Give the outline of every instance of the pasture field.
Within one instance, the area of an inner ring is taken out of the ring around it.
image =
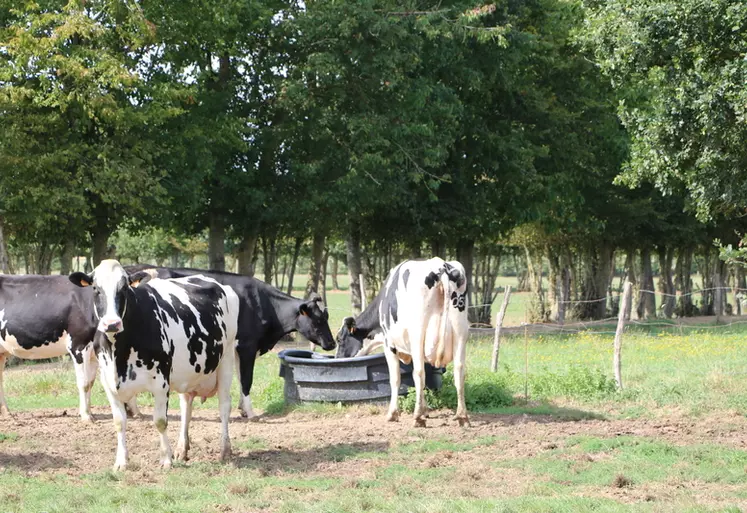
[[[566,336],[507,337],[502,347],[499,373],[489,373],[490,339],[471,339],[468,349],[468,404],[472,410],[472,428],[458,428],[445,408],[432,411],[426,429],[414,429],[407,414],[399,423],[384,422],[384,407],[325,405],[286,410],[282,402],[282,380],[277,376],[278,360],[273,352],[258,359],[252,395],[255,407],[266,412],[256,423],[232,418],[233,460],[228,464],[218,463],[219,426],[216,399],[196,407],[192,425],[192,460],[167,471],[158,468],[158,436],[150,420],[150,398],[141,396],[144,416],[127,422],[131,469],[118,475],[111,472],[116,444],[106,399],[97,380],[92,398],[97,422],[90,426],[78,421],[73,369],[69,362],[12,368],[5,373],[9,405],[16,417],[0,419],[0,512],[32,511],[149,512],[229,512],[262,511],[293,512],[424,512],[743,511],[747,509],[747,357],[743,347],[747,330],[737,325],[717,328],[706,326],[675,331],[637,328],[626,333],[623,357],[624,392],[616,391],[611,376],[612,334],[584,333]],[[172,447],[178,438],[178,405],[172,397],[169,430]],[[431,404],[448,404],[454,396],[445,389]]]

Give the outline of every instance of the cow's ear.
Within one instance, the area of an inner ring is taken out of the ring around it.
[[[128,276],[130,286],[134,288],[138,287],[138,286],[146,283],[152,278],[152,274],[146,271],[139,271]]]
[[[308,304],[304,302],[299,305],[299,314],[301,315],[308,316],[309,314],[310,308]]]
[[[93,282],[93,278],[85,273],[83,272],[75,272],[71,274],[70,273],[69,278],[70,282],[77,286],[82,287],[86,287],[90,286]]]
[[[355,321],[354,317],[346,317],[343,321],[343,325],[348,331],[348,332],[352,334],[355,333],[356,329]]]

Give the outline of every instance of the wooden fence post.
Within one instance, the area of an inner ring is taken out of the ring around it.
[[[496,323],[493,348],[491,364],[491,371],[496,373],[498,365],[500,342],[500,334],[506,310],[509,303],[511,292],[511,287],[510,285],[506,287],[502,304],[500,309],[496,317]]]
[[[618,389],[622,389],[621,364],[622,336],[625,324],[626,314],[631,305],[630,296],[631,295],[632,283],[628,280],[625,284],[623,294],[619,311],[617,327],[614,342],[614,352],[613,363],[615,379]]]
[[[359,274],[359,281],[361,300],[361,309],[362,311],[366,309],[367,305],[365,284],[364,277],[363,273]]]

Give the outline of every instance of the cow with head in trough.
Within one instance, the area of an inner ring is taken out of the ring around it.
[[[270,351],[284,335],[297,331],[310,341],[326,350],[334,349],[336,344],[328,323],[328,312],[320,297],[316,294],[307,300],[297,299],[256,278],[222,271],[205,271],[196,269],[155,267],[143,264],[127,267],[128,272],[143,271],[150,272],[161,278],[175,278],[191,276],[197,274],[205,275],[234,290],[239,298],[239,314],[237,340],[238,368],[241,393],[239,405],[242,416],[250,418],[254,416],[249,395],[253,382],[253,374],[256,357]]]
[[[85,421],[91,421],[90,394],[98,367],[92,344],[96,328],[90,310],[91,292],[74,287],[65,276],[43,276],[31,275],[11,276],[0,276],[0,414],[8,412],[3,386],[3,372],[8,355],[26,359],[39,359],[57,357],[69,353],[74,364],[79,395],[80,416]]]
[[[234,360],[234,349],[239,307],[238,298],[232,289],[222,286],[210,278],[199,276],[170,280],[151,279],[151,275],[144,272],[129,275],[116,260],[103,260],[90,275],[80,272],[69,275],[70,281],[80,287],[93,289],[89,299],[96,321],[95,348],[101,370],[101,380],[111,406],[118,443],[114,470],[123,470],[127,464],[125,403],[141,392],[150,391],[154,398],[153,421],[160,435],[161,462],[164,467],[171,467],[173,454],[166,434],[168,398],[172,390],[180,394],[181,426],[176,459],[188,460],[189,440],[189,426],[194,398],[218,395],[221,426],[221,459],[228,459],[231,451],[228,424],[231,405],[230,394]]]
[[[400,361],[406,364],[412,362],[416,396],[414,416],[415,426],[425,426],[426,407],[424,398],[425,376],[424,366],[426,362],[436,367],[442,367],[453,361],[453,370],[458,402],[455,418],[461,425],[469,424],[464,395],[466,343],[469,329],[467,313],[467,281],[463,266],[457,261],[446,262],[438,257],[424,261],[405,261],[391,270],[379,293],[371,304],[356,318],[345,318],[337,337],[339,349],[337,354],[354,356],[360,352],[366,338],[382,339],[390,376],[391,398],[387,419],[395,422],[399,417],[397,400],[400,384]]]

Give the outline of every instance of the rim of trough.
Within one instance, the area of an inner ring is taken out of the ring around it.
[[[330,366],[340,365],[348,363],[363,363],[381,359],[385,359],[385,354],[379,353],[359,357],[339,358],[335,358],[331,355],[327,355],[306,350],[298,349],[284,349],[278,353],[278,358],[288,363],[310,365],[319,365]],[[295,356],[298,354],[310,355],[306,357]]]

